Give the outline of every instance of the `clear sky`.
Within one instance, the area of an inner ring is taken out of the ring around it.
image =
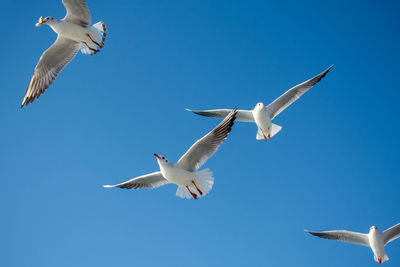
[[[105,48],[96,57],[78,55],[40,99],[21,111],[19,107],[34,68],[42,52],[54,42],[56,35],[47,25],[36,29],[35,24],[40,16],[63,17],[66,12],[60,0],[24,1],[4,0],[0,12],[2,22],[0,71],[2,84],[0,103],[0,266],[15,267],[209,266],[376,266],[369,248],[320,239],[304,233],[302,229],[321,230],[344,229],[368,233],[371,224],[384,229],[400,222],[400,178],[398,172],[400,93],[398,79],[400,56],[399,13],[399,1],[239,1],[133,0],[119,1],[87,0],[94,23],[103,19],[109,30]],[[176,185],[169,185],[153,190],[104,189],[101,185],[118,183],[159,169],[153,153],[165,155],[174,162],[198,139],[218,124],[219,120],[194,115],[183,109],[233,108],[252,109],[257,102],[269,103],[289,88],[318,74],[333,64],[333,68],[324,79],[273,121],[284,129],[268,142],[255,140],[256,128],[254,124],[236,123],[228,139],[204,166],[214,171],[215,183],[210,194],[199,200],[183,200],[175,196]],[[390,259],[386,266],[400,266],[400,239],[385,247]]]

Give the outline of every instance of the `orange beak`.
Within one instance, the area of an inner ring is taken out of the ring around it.
[[[263,109],[265,106],[262,102],[261,105]]]
[[[160,158],[155,152],[154,155],[157,159],[161,159]]]
[[[43,17],[40,17],[38,23],[34,24],[37,26],[35,27],[38,27],[42,24],[44,23]]]

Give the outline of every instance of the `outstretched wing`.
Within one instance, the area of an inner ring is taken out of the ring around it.
[[[299,98],[306,92],[316,84],[328,73],[332,66],[329,67],[329,68],[320,74],[290,89],[266,107],[269,111],[271,120],[277,116],[281,112],[294,102]]]
[[[400,237],[400,223],[386,230],[382,233],[384,242],[384,244],[386,244]]]
[[[224,109],[204,110],[194,110],[186,109],[186,110],[202,116],[212,117],[221,118],[226,118],[228,114],[233,110],[231,109]],[[237,121],[246,122],[254,122],[254,120],[252,112],[248,110],[237,110],[237,115],[235,120]]]
[[[367,234],[360,233],[347,231],[343,230],[328,231],[318,232],[313,232],[305,230],[306,231],[311,234],[318,237],[333,240],[341,241],[370,247],[368,236]]]
[[[58,36],[58,37],[51,47],[46,50],[42,55],[39,60],[32,76],[23,100],[21,105],[21,109],[25,105],[33,102],[35,98],[39,98],[40,95],[50,86],[57,76],[66,65],[74,58],[80,47],[79,43],[69,39]]]
[[[80,25],[84,27],[86,27],[91,24],[91,17],[90,12],[86,4],[86,0],[62,0],[63,3],[67,11],[67,13],[63,20]]]
[[[156,188],[169,183],[169,181],[164,178],[161,173],[160,171],[156,172],[134,178],[128,181],[115,185],[103,185],[104,188],[116,187],[128,189],[133,189],[152,188]]]
[[[178,166],[189,171],[195,171],[199,168],[216,152],[218,148],[223,142],[227,137],[232,128],[235,119],[237,114],[237,110],[232,110],[224,120],[210,132],[206,135],[193,144],[190,148],[179,160],[176,164]]]

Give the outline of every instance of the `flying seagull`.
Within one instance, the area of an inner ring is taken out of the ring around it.
[[[227,137],[233,125],[237,114],[237,110],[232,110],[222,122],[210,132],[193,144],[189,149],[179,160],[176,164],[170,163],[166,157],[154,154],[160,167],[160,171],[140,176],[116,185],[104,185],[104,187],[116,187],[129,189],[156,188],[169,183],[173,183],[179,186],[175,194],[182,198],[192,198],[196,199],[200,196],[204,196],[211,190],[214,183],[214,179],[209,169],[204,169],[197,172],[198,169],[212,156]]]
[[[322,238],[341,241],[365,246],[370,247],[374,254],[374,261],[381,263],[386,261],[390,258],[385,254],[384,246],[388,243],[400,237],[400,223],[382,232],[380,232],[376,226],[371,226],[368,234],[353,232],[342,230],[329,231],[317,232],[306,231],[311,234]]]
[[[35,25],[38,27],[45,23],[52,28],[58,35],[56,40],[51,47],[44,52],[37,63],[20,108],[31,103],[43,93],[51,84],[62,70],[75,56],[80,49],[83,54],[88,54],[92,55],[97,53],[104,45],[106,34],[106,25],[101,21],[91,26],[91,16],[86,4],[86,0],[62,0],[67,12],[66,16],[61,20],[51,17],[40,17],[39,22]]]
[[[321,80],[329,71],[333,67],[331,66],[320,74],[290,89],[270,104],[267,106],[260,102],[251,110],[238,110],[238,112],[236,120],[243,122],[255,122],[258,128],[256,138],[257,140],[264,139],[266,141],[279,132],[282,127],[271,122],[275,117]],[[185,109],[199,115],[210,117],[224,118],[231,110],[229,109],[199,110],[195,110]]]

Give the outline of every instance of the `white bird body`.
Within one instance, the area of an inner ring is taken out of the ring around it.
[[[371,226],[368,234],[361,233],[348,231],[344,230],[339,230],[316,232],[306,231],[313,235],[318,237],[327,239],[334,240],[351,243],[368,247],[370,247],[374,255],[374,260],[379,263],[382,263],[389,260],[384,248],[387,244],[400,237],[400,223],[384,231],[380,232],[376,226]]]
[[[52,20],[47,22],[46,24],[48,24],[58,35],[62,37],[67,38],[76,42],[81,43],[85,42],[94,46],[97,46],[92,41],[87,35],[96,36],[96,32],[95,32],[89,27],[83,27],[80,25],[63,20],[61,20],[53,18]]]
[[[258,103],[253,110],[237,110],[237,114],[236,121],[256,123],[258,130],[256,140],[263,139],[267,140],[279,132],[283,128],[280,126],[272,123],[272,120],[285,109],[293,103],[323,78],[329,71],[333,67],[331,66],[323,72],[316,76],[306,81],[291,88],[267,106],[262,103]],[[223,118],[232,110],[230,109],[197,110],[186,109],[198,115],[210,117]]]
[[[368,235],[369,244],[374,254],[374,260],[380,263],[387,261],[389,259],[385,252],[384,247],[385,246],[382,234],[375,226],[372,226]]]
[[[189,198],[194,197],[196,200],[198,196],[197,193],[201,196],[207,195],[212,188],[214,181],[213,173],[206,169],[196,172],[184,169],[177,164],[170,163],[166,157],[153,154],[156,156],[162,177],[170,183],[178,185],[176,195],[182,198]]]
[[[183,186],[188,186],[192,184],[192,183],[196,178],[197,177],[195,173],[188,171],[168,162],[166,162],[157,158],[157,161],[159,165],[161,173],[165,179],[172,183]]]
[[[271,129],[272,123],[271,121],[269,112],[265,107],[263,103],[258,103],[252,111],[252,114],[255,122],[258,128],[256,139],[260,139],[264,138],[266,140],[270,138],[271,136]]]

